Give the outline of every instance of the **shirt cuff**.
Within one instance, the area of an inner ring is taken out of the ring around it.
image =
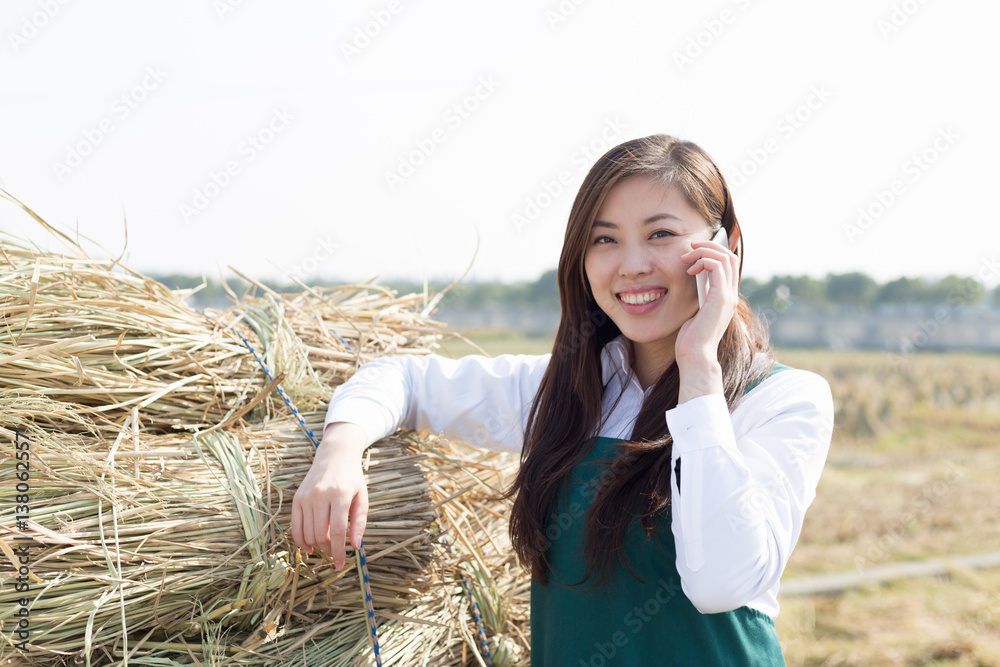
[[[377,402],[360,397],[352,397],[352,400],[345,400],[340,403],[332,402],[328,409],[324,423],[324,430],[330,424],[336,422],[348,422],[359,426],[365,433],[368,446],[392,433],[392,426],[387,420],[384,407]]]
[[[707,394],[689,400],[665,412],[666,421],[673,440],[672,449],[674,458],[683,453],[719,446],[732,450],[736,449],[734,433],[730,413],[724,396],[720,394]]]

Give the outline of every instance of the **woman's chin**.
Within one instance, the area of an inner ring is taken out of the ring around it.
[[[661,343],[666,343],[675,339],[677,333],[677,329],[666,331],[662,329],[656,330],[646,327],[630,327],[626,326],[625,328],[619,327],[625,337],[636,344],[645,345]]]

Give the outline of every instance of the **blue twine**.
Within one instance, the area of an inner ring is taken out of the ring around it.
[[[381,667],[380,650],[377,635],[372,597],[370,590],[369,578],[363,540],[359,544],[358,552],[360,556],[368,617],[371,630],[371,640],[376,660],[376,664]],[[485,631],[478,605],[475,599],[470,580],[463,572],[462,580],[472,605],[473,616],[476,624],[484,658],[488,667],[493,667]],[[279,384],[276,389],[314,445],[317,449],[320,444],[314,434]],[[233,329],[253,355],[270,381],[275,381],[273,376],[250,342],[234,326]],[[349,351],[353,351],[350,345],[338,334],[334,332]],[[455,556],[455,552],[445,536],[445,543],[451,554]]]
[[[365,599],[370,630],[370,637],[377,666],[382,667],[373,603],[370,587],[366,558],[363,541],[361,541],[358,548],[364,585]],[[299,412],[279,384],[276,389],[314,445],[318,447],[320,443]],[[270,381],[274,382],[274,377],[247,338],[234,327],[233,329],[253,355]]]
[[[474,619],[477,625],[479,637],[484,658],[488,667],[493,667],[484,627],[476,600],[473,593],[471,583],[466,575],[462,572],[461,576],[472,605]],[[446,536],[441,536],[451,555],[456,554]]]
[[[365,553],[363,545],[363,541],[359,541],[359,553],[363,578],[368,617],[371,630],[371,638],[376,659],[377,664],[381,665],[378,641],[376,631],[376,626],[373,605],[373,601],[370,589],[369,578]]]

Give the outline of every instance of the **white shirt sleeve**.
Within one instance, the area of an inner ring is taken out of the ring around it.
[[[520,355],[504,354],[493,357],[472,354],[454,360],[434,353],[422,356],[404,355],[381,357],[362,365],[352,377],[335,389],[324,423],[324,430],[329,423],[343,421],[358,424],[366,433],[369,445],[401,428],[431,431],[483,448],[521,450],[529,410],[540,385],[551,355]]]
[[[702,613],[717,613],[739,608],[775,587],[798,539],[807,507],[812,502],[832,437],[834,407],[829,384],[821,376],[798,368],[778,372],[746,395],[730,414],[723,395],[706,395],[687,401],[664,413],[673,439],[671,484],[672,528],[677,550],[676,564],[685,594]]]

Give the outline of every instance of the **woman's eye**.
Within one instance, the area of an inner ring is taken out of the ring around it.
[[[603,239],[608,239],[606,240],[610,241],[614,240],[607,236],[599,236],[594,239],[593,244],[597,245],[598,244],[602,244],[601,241]]]
[[[653,237],[657,237],[657,235],[662,234],[661,238],[667,238],[675,236],[673,232],[666,230],[658,230],[652,234]]]

